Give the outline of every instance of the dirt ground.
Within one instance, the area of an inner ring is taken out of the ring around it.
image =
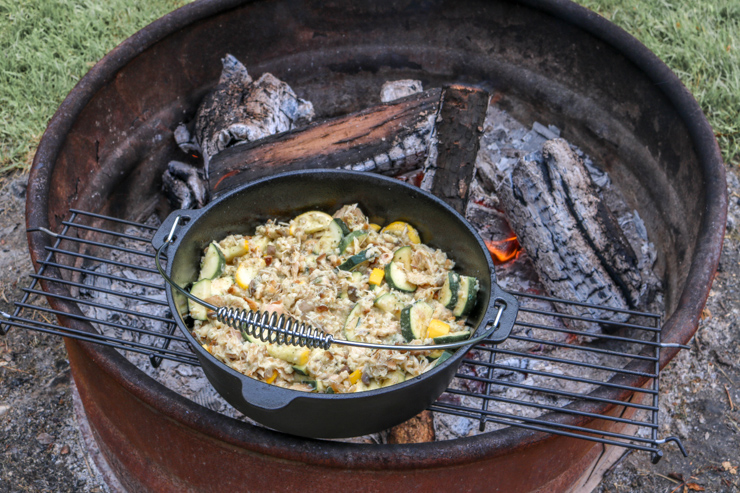
[[[646,452],[627,453],[604,477],[595,492],[674,492],[695,491],[740,492],[740,357],[740,196],[740,181],[735,171],[729,173],[730,209],[726,238],[720,266],[701,324],[689,351],[684,351],[662,372],[660,437],[678,436],[690,455],[685,459],[674,444],[664,444],[665,457],[658,465],[652,465]],[[96,492],[109,490],[94,466],[82,438],[74,412],[69,365],[61,338],[13,328],[6,337],[0,336],[0,491]],[[19,300],[30,281],[31,266],[26,247],[24,209],[26,175],[0,178],[0,311],[12,312],[12,302]]]

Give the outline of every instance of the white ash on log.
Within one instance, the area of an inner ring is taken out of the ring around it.
[[[201,171],[193,165],[178,161],[169,161],[168,168],[162,175],[163,185],[163,191],[173,207],[177,208],[186,209],[197,207],[203,207],[208,200],[208,191],[205,185],[204,177]]]
[[[192,136],[187,124],[182,123],[174,130],[174,140],[185,154],[202,156],[204,172],[195,174],[188,169],[178,173],[172,171],[172,162],[163,176],[163,189],[173,208],[187,209],[193,207],[202,207],[208,199],[207,184],[203,181],[209,178],[211,162],[216,155],[230,147],[259,140],[271,135],[289,131],[308,123],[315,117],[312,103],[299,98],[289,85],[266,72],[255,82],[244,65],[228,53],[222,60],[223,69],[217,86],[204,97],[190,126],[195,128]],[[190,166],[184,163],[176,163],[175,167]]]
[[[417,80],[404,79],[404,80],[389,81],[383,84],[381,88],[380,98],[382,103],[388,103],[423,91],[423,86],[421,81]]]
[[[264,73],[255,83],[242,63],[228,53],[223,60],[223,70],[218,84],[214,90],[205,97],[198,110],[195,121],[195,137],[200,147],[204,161],[206,179],[209,174],[209,164],[212,157],[231,145],[258,140],[273,134],[288,131],[312,120],[315,114],[312,103],[298,98],[290,86],[268,73]]]
[[[646,306],[659,284],[644,260],[644,249],[641,244],[637,254],[612,211],[584,162],[564,139],[545,140],[553,131],[541,125],[535,137],[532,132],[522,135],[520,148],[502,148],[501,142],[507,141],[505,135],[498,135],[498,143],[488,142],[479,154],[477,165],[479,181],[498,198],[498,208],[504,211],[522,246],[532,259],[541,281],[552,296],[602,306],[627,309]],[[567,306],[566,310],[573,315],[601,318],[605,315],[599,310]],[[510,131],[489,121],[487,127],[494,133],[505,133]],[[627,318],[616,314],[610,320],[622,321]],[[502,121],[500,114],[490,119]]]

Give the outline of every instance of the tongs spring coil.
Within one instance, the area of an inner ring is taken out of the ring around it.
[[[247,310],[229,307],[220,307],[215,312],[215,318],[225,324],[240,331],[245,339],[253,338],[267,343],[299,346],[304,347],[328,349],[334,340],[330,335],[312,327],[293,318],[282,315],[278,316],[275,312]]]
[[[453,349],[482,342],[498,328],[505,306],[500,304],[494,320],[482,335],[463,341],[453,343],[426,345],[395,345],[371,343],[338,339],[291,317],[267,311],[256,311],[230,307],[219,307],[198,298],[175,283],[165,272],[161,266],[160,257],[164,248],[172,242],[180,218],[178,215],[167,238],[158,249],[155,256],[156,267],[167,283],[189,299],[213,311],[216,320],[240,331],[245,339],[255,338],[265,343],[327,349],[333,344],[366,348],[408,351],[421,351]]]

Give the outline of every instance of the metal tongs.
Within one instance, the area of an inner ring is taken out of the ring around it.
[[[333,336],[293,318],[267,311],[251,310],[229,307],[218,307],[193,295],[174,282],[165,272],[160,263],[160,258],[164,248],[173,242],[174,234],[180,220],[180,215],[175,220],[167,238],[157,250],[155,257],[156,267],[167,283],[188,298],[212,311],[216,320],[241,332],[245,338],[254,338],[266,343],[328,349],[333,344],[366,348],[407,351],[421,351],[454,349],[482,342],[493,334],[499,326],[506,304],[500,303],[495,317],[482,335],[459,342],[428,345],[399,345],[381,344],[335,339]]]

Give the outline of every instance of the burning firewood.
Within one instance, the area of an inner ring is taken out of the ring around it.
[[[343,116],[312,124],[294,131],[277,135],[255,142],[226,149],[214,157],[211,163],[211,174],[208,182],[211,193],[215,196],[223,193],[245,182],[280,172],[313,168],[343,168],[380,173],[395,176],[420,168],[428,156],[436,119],[439,111],[442,91],[437,88]]]
[[[483,89],[456,85],[445,88],[444,97],[436,132],[436,147],[435,151],[424,167],[424,179],[422,187],[444,200],[452,207],[464,215],[468,201],[469,187],[474,174],[476,157],[478,151],[482,126],[485,119],[489,96]]]
[[[310,121],[314,116],[313,105],[309,102],[298,98],[290,86],[269,73],[265,73],[255,82],[245,68],[234,56],[228,55],[222,60],[223,68],[219,82],[215,89],[205,97],[198,110],[195,123],[195,136],[203,156],[206,179],[209,175],[209,163],[214,156],[228,147],[241,143],[255,141],[274,134],[290,130]]]
[[[480,177],[494,192],[521,245],[531,258],[541,281],[552,296],[596,305],[627,309],[643,306],[656,287],[657,280],[650,270],[644,266],[602,196],[582,160],[565,140],[557,138],[545,141],[540,150],[520,158],[510,166],[479,160]],[[569,305],[566,309],[574,315],[604,318],[606,314],[596,309],[583,308]],[[626,317],[616,313],[611,319],[622,322]]]
[[[184,153],[202,155],[203,171],[195,173],[190,165],[174,161],[170,163],[163,177],[163,189],[174,208],[187,208],[204,205],[208,195],[206,183],[210,173],[210,163],[217,154],[230,147],[262,139],[268,136],[294,129],[311,121],[314,116],[313,104],[298,97],[290,86],[269,73],[264,73],[258,80],[254,81],[243,64],[228,53],[222,60],[223,68],[218,84],[204,99],[197,111],[194,123],[194,136],[186,124],[180,124],[174,132],[175,141]]]
[[[172,203],[177,203],[179,208],[183,208],[202,207],[208,201],[208,191],[205,185],[204,178],[200,170],[194,166],[189,164],[177,161],[169,161],[168,168],[162,176],[163,182],[163,188],[168,199]]]

